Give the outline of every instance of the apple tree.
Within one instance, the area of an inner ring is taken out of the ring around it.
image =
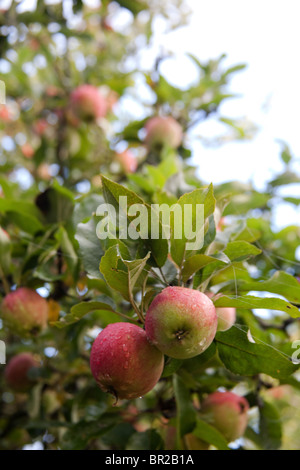
[[[8,8],[0,10],[0,77],[5,86],[5,101],[0,108],[0,320],[0,339],[5,346],[7,364],[0,364],[0,449],[19,449],[36,442],[44,449],[146,450],[257,449],[299,449],[299,422],[300,276],[299,251],[300,227],[295,224],[278,231],[274,225],[274,211],[279,203],[299,206],[299,198],[282,196],[281,188],[300,182],[292,152],[284,142],[280,151],[284,170],[265,185],[265,191],[259,191],[251,184],[234,181],[218,184],[206,180],[191,159],[190,135],[194,126],[209,118],[221,122],[229,138],[244,140],[252,137],[252,128],[222,115],[222,103],[233,96],[229,89],[230,78],[244,68],[243,64],[226,67],[225,56],[204,62],[189,54],[200,79],[186,90],[170,84],[160,69],[169,52],[163,50],[147,70],[140,65],[142,54],[150,47],[157,20],[168,30],[181,26],[188,18],[187,7],[182,2],[106,0],[93,3],[80,0],[53,3],[41,0],[30,11],[14,0]],[[171,213],[175,205],[181,209],[189,205],[188,225],[203,235],[201,244],[188,249],[190,234],[175,235],[184,221],[183,213]],[[164,220],[151,208],[155,205],[171,210],[167,236]],[[99,208],[108,203],[116,215],[116,225],[110,225]],[[120,207],[120,196],[127,200],[125,218]],[[202,207],[202,223],[197,226],[197,209]],[[157,222],[157,237],[151,237],[151,226]],[[138,219],[136,204],[144,215]]]

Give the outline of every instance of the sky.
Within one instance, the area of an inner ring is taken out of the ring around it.
[[[216,183],[236,179],[244,181],[252,180],[258,188],[262,189],[267,178],[282,170],[282,164],[279,157],[280,148],[277,139],[285,140],[296,157],[300,157],[299,121],[300,99],[300,59],[299,55],[300,35],[299,21],[300,5],[298,0],[288,0],[287,2],[266,0],[262,1],[242,2],[238,0],[210,0],[209,2],[200,0],[187,0],[193,12],[188,26],[162,38],[159,31],[156,38],[156,44],[163,43],[165,47],[174,50],[181,59],[181,64],[178,57],[165,66],[164,73],[174,86],[189,81],[194,73],[184,57],[185,52],[190,52],[202,60],[214,59],[224,52],[228,55],[225,64],[247,63],[247,68],[238,74],[231,80],[231,90],[242,97],[227,101],[221,108],[222,115],[233,117],[246,117],[257,125],[259,130],[253,141],[229,143],[217,148],[205,148],[198,142],[193,143],[193,160],[199,167],[199,173],[205,180]],[[284,204],[276,210],[276,225],[281,226],[300,222],[300,210],[294,210],[290,204]],[[210,122],[199,125],[194,134],[212,133],[217,129]],[[300,185],[294,185],[287,195],[300,195]],[[300,158],[296,167],[300,169]]]

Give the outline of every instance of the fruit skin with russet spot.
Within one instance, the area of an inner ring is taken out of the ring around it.
[[[130,323],[120,322],[109,325],[101,331],[94,342],[92,348],[90,358],[90,364],[92,373],[98,385],[103,391],[112,393],[118,399],[133,399],[143,396],[151,390],[159,380],[163,370],[164,364],[164,358],[161,352],[150,343],[147,338],[144,330],[138,326]]]
[[[101,94],[97,87],[89,84],[84,84],[79,86],[71,92],[70,99],[70,104],[71,114],[80,119],[89,121],[90,120],[94,120],[105,116],[107,112],[107,105],[105,97]]]
[[[28,375],[29,371],[33,368],[37,368],[40,365],[37,359],[30,353],[25,352],[16,355],[10,360],[5,369],[5,378],[6,382],[11,389],[17,392],[26,392],[34,385],[34,381],[29,378]]]
[[[201,413],[206,417],[207,421],[217,429],[225,437],[228,442],[231,442],[243,436],[247,426],[248,421],[248,417],[247,413],[250,405],[246,399],[232,392],[214,392],[207,397],[202,404],[201,409]]]
[[[183,287],[167,287],[159,294],[153,300],[146,314],[145,329],[147,335],[151,343],[153,344],[165,354],[173,358],[180,359],[185,359],[193,357],[202,353],[209,347],[215,336],[217,329],[217,317],[215,308],[211,300],[204,294],[196,290]]]
[[[46,328],[48,319],[48,302],[34,290],[25,287],[21,287],[11,292],[4,297],[1,307],[1,317],[5,325],[14,333],[20,336],[35,336]]]
[[[175,149],[179,147],[182,141],[183,137],[183,133],[181,125],[171,116],[164,117],[156,116],[149,119],[146,123],[145,128],[146,134],[145,138],[145,142],[148,148],[155,149],[165,147],[169,147]]]

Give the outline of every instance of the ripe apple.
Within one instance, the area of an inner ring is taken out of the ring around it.
[[[220,331],[226,331],[232,327],[236,320],[236,309],[232,307],[219,307],[215,309],[217,314],[218,320],[218,326],[217,330]]]
[[[33,368],[39,367],[39,363],[37,359],[30,353],[25,353],[25,352],[16,355],[10,360],[5,369],[5,379],[9,387],[13,390],[17,392],[23,392],[28,390],[35,383],[28,376],[29,370]]]
[[[84,84],[79,86],[71,92],[70,99],[71,112],[77,117],[84,120],[93,120],[105,116],[107,111],[107,106],[105,97],[101,94],[98,88],[92,85],[88,84]]]
[[[178,148],[182,141],[183,135],[182,126],[171,116],[166,117],[156,116],[151,118],[146,122],[145,129],[146,133],[145,140],[146,145],[150,148],[160,148],[166,146],[172,148]]]
[[[216,307],[216,312],[218,319],[218,324],[217,331],[226,331],[232,327],[236,320],[236,308],[230,307]],[[206,295],[211,299],[214,297],[215,300],[221,297],[221,294],[214,295],[212,292],[206,292]]]
[[[214,392],[207,397],[202,404],[201,411],[207,418],[210,424],[211,424],[222,433],[228,442],[234,441],[243,435],[246,429],[248,421],[247,413],[249,408],[249,405],[246,399],[232,392]]]
[[[207,349],[214,339],[217,329],[217,317],[215,308],[211,300],[204,294],[196,290],[182,287],[168,287],[155,297],[150,306],[146,315],[145,328],[147,336],[152,343],[165,354],[173,358],[182,359],[190,358],[202,353]]]
[[[25,287],[21,287],[16,290],[11,292],[4,297],[1,308],[1,317],[5,325],[14,333],[23,336],[37,335],[41,331],[46,328],[48,317],[48,302],[34,290]]]
[[[126,173],[133,173],[136,171],[137,167],[137,160],[131,151],[127,149],[127,150],[124,151],[120,153],[116,153],[115,155],[115,159],[120,165],[122,170]]]
[[[163,370],[164,364],[164,358],[161,352],[148,341],[145,331],[138,326],[130,323],[121,322],[108,325],[103,329],[94,342],[91,350],[90,363],[92,373],[100,388],[104,391],[112,393],[118,399],[131,399],[143,396],[155,386],[159,379]]]

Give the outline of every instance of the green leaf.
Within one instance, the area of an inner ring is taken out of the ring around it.
[[[175,374],[173,377],[173,384],[176,402],[177,414],[177,429],[178,437],[182,437],[186,434],[192,431],[195,425],[196,421],[196,412],[193,406],[191,399],[190,393],[184,382],[182,378]]]
[[[198,418],[197,420],[195,429],[193,431],[193,435],[202,440],[208,443],[213,445],[221,450],[229,450],[226,439],[224,437],[218,430],[209,424],[202,420]]]
[[[74,273],[75,270],[76,272],[78,262],[78,258],[73,245],[69,237],[68,233],[63,226],[60,226],[58,230],[55,235],[56,240],[60,243],[61,251],[62,249],[62,254],[71,272]]]
[[[163,442],[161,437],[158,432],[153,429],[146,430],[148,431],[134,433],[130,438],[126,446],[126,450],[163,450]]]
[[[291,302],[298,304],[300,304],[300,283],[291,275],[283,271],[276,271],[271,278],[265,281],[256,281],[243,283],[239,286],[241,290],[246,291],[254,290],[255,291],[263,291],[272,293],[284,296]],[[300,313],[298,310],[298,316],[295,310],[295,318],[300,317]],[[286,312],[291,314],[290,310]]]
[[[120,252],[119,245],[113,245],[107,250],[105,254],[101,259],[100,266],[100,270],[109,286],[113,289],[121,293],[125,300],[130,301],[130,297],[128,279],[128,274],[120,265],[119,261],[122,261],[122,257]]]
[[[150,253],[148,253],[145,257],[145,258],[137,260],[131,261],[124,260],[122,257],[122,259],[125,265],[127,266],[128,270],[128,286],[129,292],[133,293],[132,292],[137,282],[144,278],[147,273],[147,269],[145,268],[148,260],[150,257]]]
[[[281,417],[278,411],[274,406],[267,402],[263,400],[262,406],[259,406],[259,411],[260,415],[259,422],[259,435],[264,449],[269,450],[275,450],[279,449],[281,445],[282,433]]]
[[[135,15],[136,15],[140,12],[148,8],[148,7],[147,3],[141,0],[116,0],[119,5],[129,10]]]
[[[171,358],[167,358],[166,362],[165,363],[164,369],[161,377],[168,377],[172,375],[180,368],[183,363],[183,361],[178,359]]]
[[[36,204],[45,217],[47,223],[63,223],[67,221],[71,216],[73,212],[74,206],[74,199],[73,195],[70,191],[65,188],[61,186],[56,182],[54,182],[51,188],[46,189],[43,193],[39,194],[36,200]]]
[[[11,261],[11,243],[9,235],[0,227],[0,266],[4,273],[9,273],[10,269]]]
[[[187,222],[189,227],[193,232],[201,230],[201,227],[196,227],[196,213],[197,205],[203,205],[204,213],[204,219],[202,222],[214,212],[215,206],[215,199],[213,193],[213,188],[211,184],[208,188],[202,189],[197,189],[189,193],[184,194],[178,201],[177,204],[181,209],[181,222],[178,218],[180,216],[175,213],[173,217],[171,217],[171,253],[173,260],[178,264],[176,265],[181,266],[185,258],[194,254],[192,250],[187,251],[187,243],[189,242],[188,238],[191,238],[192,233],[186,233],[185,224]],[[180,221],[182,231],[181,238],[176,232]],[[192,209],[191,214],[186,211],[189,204]],[[189,241],[192,242],[193,238]],[[177,235],[180,238],[176,238]],[[202,242],[204,242],[203,238]]]
[[[263,373],[279,379],[288,377],[297,370],[298,366],[293,364],[288,358],[271,346],[264,344],[258,344],[250,342],[246,333],[236,328],[232,328],[225,332],[217,333],[216,338],[219,357],[227,369],[237,375],[252,376]]]
[[[236,297],[234,296],[222,296],[214,302],[215,307],[232,307],[244,309],[266,309],[282,311],[287,313],[291,316],[295,318],[300,317],[300,313],[297,307],[288,302],[278,298],[262,298],[248,295]]]
[[[34,204],[26,201],[10,199],[0,198],[0,213],[4,213],[8,215],[11,222],[13,222],[23,230],[28,233],[33,234],[39,231],[43,230],[43,226],[39,219],[40,217],[39,211],[37,209]]]
[[[64,328],[70,325],[79,321],[86,315],[91,312],[96,311],[111,312],[117,314],[113,308],[108,304],[102,302],[96,301],[91,301],[87,302],[82,302],[76,305],[71,308],[71,313],[66,315],[59,320],[51,323],[51,325],[60,328]]]
[[[184,282],[188,282],[187,281],[194,273],[198,271],[205,266],[210,265],[208,264],[215,263],[213,267],[219,267],[227,265],[226,261],[220,260],[212,256],[210,256],[202,254],[196,254],[187,259],[184,264],[182,271],[182,277]]]
[[[245,241],[234,241],[228,243],[226,248],[224,252],[228,257],[231,261],[241,261],[246,259],[252,256],[255,256],[261,253],[261,250],[256,247]]]
[[[101,272],[100,274],[99,267],[101,258],[104,253],[103,249],[99,240],[96,234],[96,229],[98,221],[97,217],[93,217],[86,223],[82,223],[78,224],[76,233],[74,238],[78,241],[80,250],[79,251],[82,259],[83,265],[85,269],[90,276],[94,278],[102,279]]]
[[[146,222],[148,223],[147,232],[147,237],[143,239],[141,238],[138,239],[139,243],[143,248],[142,256],[147,254],[150,250],[151,254],[149,261],[160,267],[163,266],[167,258],[168,250],[168,243],[166,239],[162,237],[161,223],[159,224],[160,230],[159,239],[151,238],[151,222],[158,222],[158,215],[150,209],[152,208],[147,204],[136,194],[123,186],[116,183],[103,176],[102,175],[103,192],[106,203],[113,205],[116,210],[116,212],[123,216],[127,224],[127,230],[130,223],[137,224],[135,220],[138,216],[129,216],[128,213],[129,208],[135,204],[141,205],[147,209],[148,218]],[[119,204],[119,200],[120,196],[127,197],[127,213],[125,213]],[[141,232],[145,227],[139,227]]]

